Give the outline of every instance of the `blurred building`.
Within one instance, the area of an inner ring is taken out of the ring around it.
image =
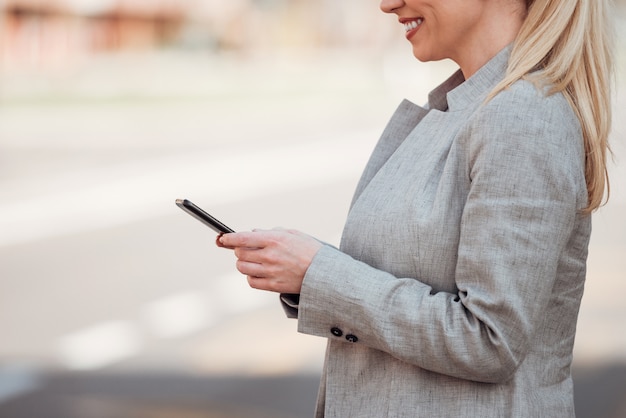
[[[200,49],[213,52],[228,51],[258,51],[281,48],[300,48],[382,46],[394,33],[388,29],[399,31],[395,19],[382,15],[376,2],[364,6],[362,0],[171,0],[0,0],[0,68],[4,71],[42,70],[48,72],[57,68],[72,68],[78,62],[95,54],[125,51],[149,51],[158,48]],[[621,8],[626,4],[626,0],[613,0]]]
[[[67,67],[92,54],[120,51],[145,51],[157,48],[202,48],[212,51],[232,50],[243,51],[269,47],[300,48],[376,42],[381,36],[381,32],[373,29],[372,19],[382,17],[376,6],[366,8],[357,0],[344,0],[338,3],[330,0],[230,0],[226,2],[217,0],[0,0],[0,58],[4,70],[41,69],[48,71],[57,67]]]
[[[66,66],[83,56],[95,52],[131,49],[145,49],[165,44],[176,36],[185,19],[184,3],[174,0],[0,0],[0,56],[5,69],[17,68]]]

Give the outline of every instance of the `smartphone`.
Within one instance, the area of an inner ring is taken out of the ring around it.
[[[190,201],[186,199],[176,199],[176,205],[189,214],[205,224],[218,233],[231,233],[236,232],[200,208]]]

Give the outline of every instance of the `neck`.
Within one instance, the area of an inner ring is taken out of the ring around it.
[[[486,13],[483,20],[484,24],[480,26],[479,30],[472,38],[472,42],[460,51],[453,59],[460,67],[466,80],[469,78],[500,51],[515,40],[524,20],[524,15],[518,11],[511,11],[509,6],[505,11],[502,8]]]

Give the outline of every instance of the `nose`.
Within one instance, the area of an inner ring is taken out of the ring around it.
[[[405,5],[405,4],[404,0],[381,0],[380,7],[381,10],[386,13],[393,13],[398,9]]]

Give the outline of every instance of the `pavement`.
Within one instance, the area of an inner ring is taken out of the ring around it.
[[[234,270],[232,256],[213,245],[214,234],[173,205],[176,198],[189,198],[235,229],[282,226],[300,229],[336,244],[357,178],[387,119],[403,97],[423,103],[426,91],[450,72],[450,65],[418,66],[401,50],[392,49],[383,57],[363,53],[256,57],[209,57],[168,52],[147,56],[109,56],[58,75],[13,74],[4,78],[0,106],[0,417],[84,418],[115,417],[311,417],[325,341],[296,333],[296,322],[285,318],[274,295],[252,291]],[[626,111],[624,92],[616,98],[612,201],[595,216],[587,285],[580,315],[574,365],[578,417],[626,417],[626,333],[622,332],[626,309],[621,297],[626,291],[626,163],[626,126],[619,115]]]

